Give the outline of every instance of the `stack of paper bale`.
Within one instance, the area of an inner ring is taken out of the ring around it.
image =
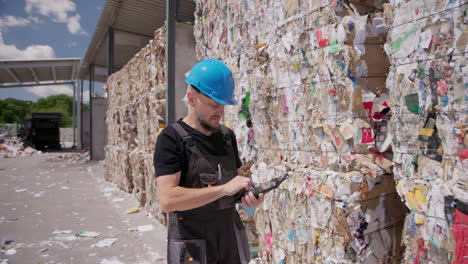
[[[468,7],[463,0],[392,0],[384,5],[382,0],[344,1],[340,0],[206,1],[197,0],[196,21],[194,28],[197,58],[220,58],[233,70],[239,105],[226,108],[225,124],[236,132],[242,158],[254,182],[261,183],[288,173],[290,177],[280,187],[267,195],[265,201],[256,211],[255,218],[258,237],[254,236],[255,228],[249,227],[250,240],[259,244],[259,263],[416,263],[462,263],[467,253],[468,152],[467,113],[468,72],[466,54],[468,35]],[[109,137],[106,152],[107,178],[126,190],[131,191],[162,221],[162,216],[155,200],[152,157],[159,128],[163,126],[165,103],[165,80],[164,63],[165,29],[156,32],[156,38],[131,60],[125,68],[110,77],[108,82],[109,106],[108,115]]]
[[[384,7],[379,1],[363,1],[349,6],[340,1],[244,1],[198,1],[194,33],[197,41],[197,54],[198,58],[214,57],[226,62],[233,71],[236,82],[236,95],[241,104],[226,109],[225,124],[236,132],[242,159],[253,164],[251,169],[253,182],[261,183],[289,172],[290,177],[279,189],[269,193],[255,215],[257,229],[260,235],[259,261],[266,263],[397,263],[402,259],[404,249],[401,245],[401,234],[407,210],[396,191],[392,168],[392,155],[388,125],[392,111],[385,82],[389,65],[383,49],[386,38],[388,18],[393,16],[391,6]]]
[[[134,193],[141,204],[147,208],[152,214],[162,221],[165,221],[156,201],[154,174],[153,156],[156,139],[160,130],[164,125],[166,98],[165,75],[165,56],[166,34],[165,27],[155,31],[155,37],[151,42],[131,59],[123,69],[109,77],[105,87],[109,97],[109,105],[107,114],[108,136],[108,144],[106,148],[106,179],[117,184],[123,190]]]
[[[468,37],[468,7],[465,1],[454,0],[446,1],[407,1],[393,0],[392,24],[385,49],[392,65],[387,81],[393,115],[390,125],[394,134],[393,144],[394,158],[394,173],[398,191],[411,211],[406,220],[403,239],[406,246],[404,263],[466,263],[468,254],[468,135],[467,131],[468,117],[467,91],[468,85],[467,49]]]

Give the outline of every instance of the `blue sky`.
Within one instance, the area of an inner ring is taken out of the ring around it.
[[[0,0],[0,60],[19,60],[61,58],[78,58],[83,59],[93,34],[106,0]],[[39,98],[54,94],[64,93],[69,95],[73,94],[71,86],[63,85],[62,86],[17,88],[0,89],[0,99],[13,98],[35,101]]]

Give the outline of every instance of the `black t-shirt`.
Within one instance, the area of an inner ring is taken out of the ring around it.
[[[187,174],[191,152],[187,151],[185,154],[183,139],[177,132],[173,126],[167,126],[160,134],[157,139],[154,155],[155,177],[177,173],[180,171],[183,178]],[[227,152],[226,145],[221,130],[219,130],[209,136],[205,135],[188,125],[180,119],[177,121],[187,132],[191,136],[194,143],[202,154],[209,156],[224,156]],[[236,138],[234,132],[229,129],[229,132],[232,140],[232,144],[236,158],[237,168],[241,167],[242,163],[239,157]]]

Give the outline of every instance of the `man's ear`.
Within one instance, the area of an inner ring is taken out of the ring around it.
[[[197,98],[196,97],[196,91],[195,91],[192,90],[187,93],[187,97],[189,105],[194,106],[195,106],[195,102]]]

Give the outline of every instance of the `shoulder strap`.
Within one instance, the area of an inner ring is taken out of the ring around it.
[[[194,143],[192,138],[182,126],[178,123],[173,123],[172,125],[180,136],[181,136],[183,140],[187,145],[190,151],[195,154],[199,156],[203,156],[200,151],[196,146]],[[221,124],[220,127],[223,137],[223,139],[227,148],[232,148],[232,137],[230,136],[229,129],[225,126]]]
[[[173,123],[172,125],[180,136],[182,137],[184,141],[192,141],[192,140],[191,136],[187,133],[185,129],[183,129],[181,125],[178,123]]]
[[[182,126],[178,123],[173,123],[172,125],[176,131],[182,138],[183,140],[187,145],[190,151],[195,154],[199,156],[203,156],[200,151],[196,146],[194,143],[192,138]]]

